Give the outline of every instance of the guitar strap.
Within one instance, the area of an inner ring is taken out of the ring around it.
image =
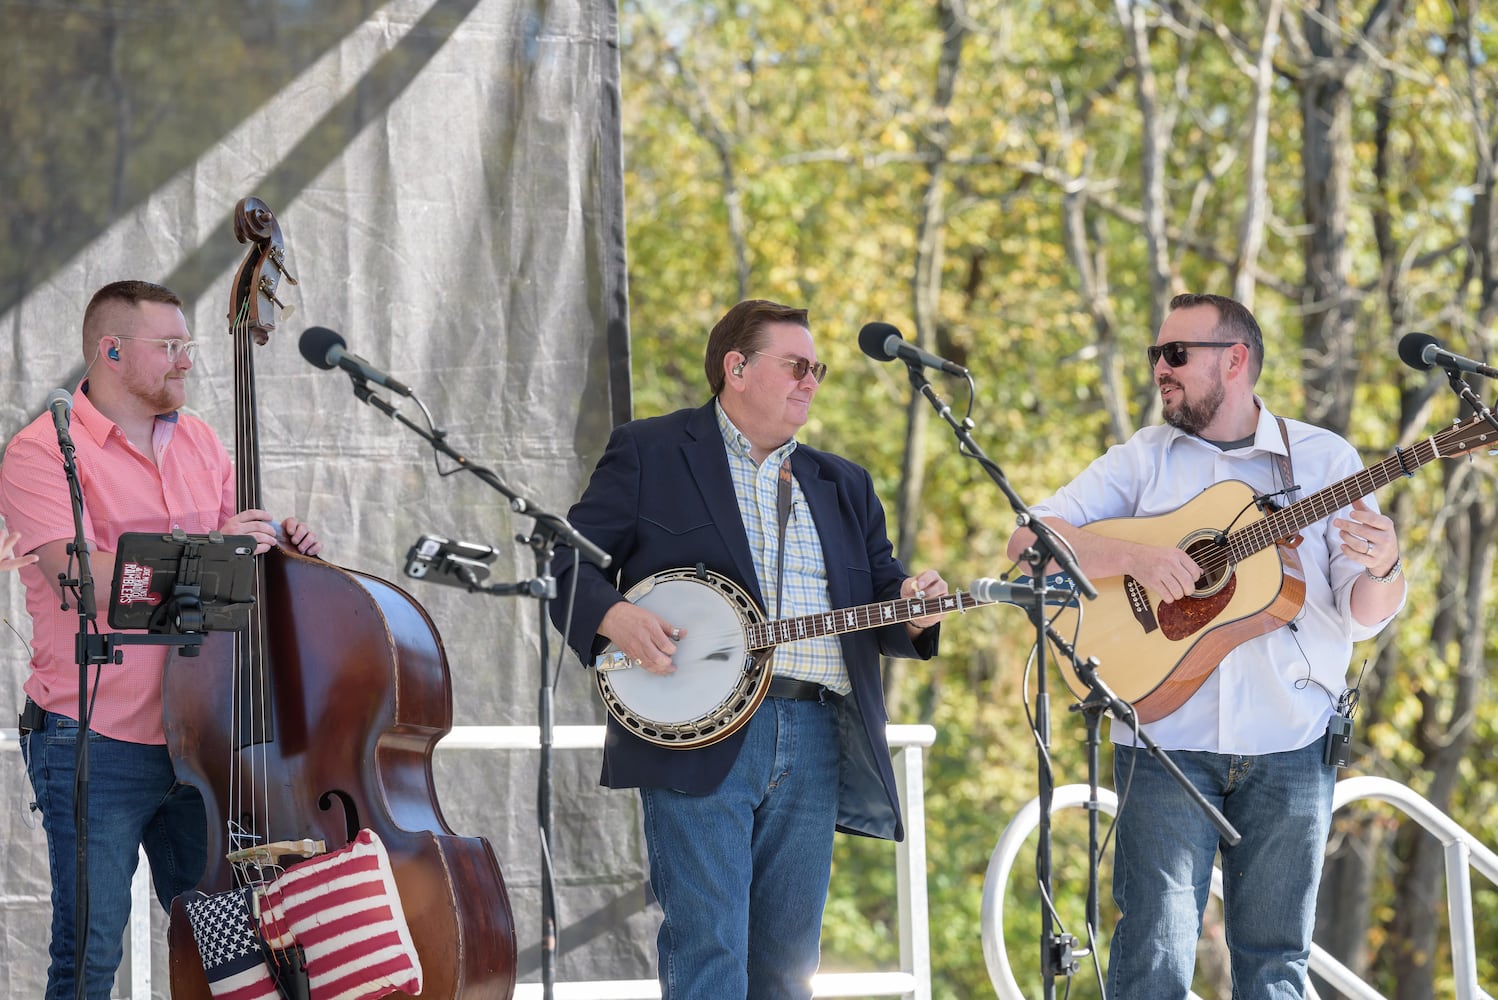
[[[1286,504],[1292,502],[1292,492],[1298,492],[1299,488],[1294,479],[1290,444],[1287,427],[1283,418],[1276,416],[1277,421],[1285,447],[1285,455],[1274,454],[1273,458],[1282,480],[1282,485]]]
[[[782,600],[785,554],[785,545],[788,522],[792,504],[792,474],[789,454],[780,465],[778,476],[777,493],[777,512],[779,529],[775,602],[775,618],[783,618]]]

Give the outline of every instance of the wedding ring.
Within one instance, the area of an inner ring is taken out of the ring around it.
[[[1366,554],[1372,555],[1374,551],[1374,545],[1371,539],[1365,539],[1366,547]]]
[[[681,636],[681,632],[680,628],[672,628],[672,637],[673,641],[679,641]]]

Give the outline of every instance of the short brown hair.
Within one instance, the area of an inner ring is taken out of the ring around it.
[[[98,345],[103,338],[112,334],[108,320],[111,305],[119,303],[133,308],[143,302],[159,302],[183,308],[183,301],[176,293],[161,285],[141,280],[123,280],[107,284],[95,292],[85,310],[82,326],[82,347],[85,360],[91,360],[97,351]]]
[[[1170,311],[1200,306],[1213,306],[1218,312],[1218,322],[1214,328],[1214,333],[1223,339],[1245,343],[1249,347],[1254,366],[1254,378],[1261,372],[1265,354],[1262,332],[1254,316],[1247,307],[1233,299],[1220,295],[1205,293],[1184,293],[1174,296],[1169,302]]]
[[[735,304],[718,322],[711,331],[707,345],[704,365],[710,390],[715,397],[722,393],[725,383],[723,361],[729,351],[737,351],[747,355],[759,350],[766,341],[764,328],[771,323],[792,323],[809,330],[808,310],[761,299],[748,299]]]

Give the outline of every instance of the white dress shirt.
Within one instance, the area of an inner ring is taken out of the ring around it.
[[[1351,589],[1365,567],[1341,554],[1341,532],[1332,528],[1332,517],[1347,517],[1349,507],[1303,528],[1299,554],[1305,575],[1306,599],[1292,626],[1282,626],[1234,648],[1194,695],[1176,711],[1144,728],[1163,748],[1252,755],[1301,749],[1323,736],[1335,702],[1346,686],[1352,643],[1375,636],[1393,615],[1372,626],[1359,624],[1349,611]],[[1055,517],[1078,526],[1106,518],[1157,515],[1172,512],[1214,483],[1239,479],[1260,495],[1283,489],[1273,455],[1286,453],[1277,421],[1258,398],[1259,420],[1252,445],[1227,451],[1166,424],[1143,428],[1123,444],[1114,446],[1054,496],[1032,507],[1035,517]],[[1286,419],[1298,500],[1365,468],[1355,449],[1338,435],[1302,422]],[[1132,731],[1114,722],[1111,736],[1116,743],[1132,743]],[[1078,648],[1078,655],[1099,657],[1106,680],[1108,650]],[[1377,510],[1375,497],[1365,501]]]

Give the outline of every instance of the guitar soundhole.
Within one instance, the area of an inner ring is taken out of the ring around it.
[[[1203,576],[1196,581],[1196,591],[1190,596],[1200,599],[1208,598],[1219,592],[1232,577],[1233,563],[1226,546],[1226,536],[1215,529],[1202,529],[1187,536],[1181,547],[1204,569]]]
[[[1180,546],[1205,570],[1203,576],[1197,580],[1197,590],[1181,600],[1162,605],[1157,609],[1161,633],[1173,642],[1185,639],[1209,626],[1231,601],[1236,589],[1234,566],[1226,546],[1226,536],[1215,529],[1201,529],[1188,536]]]

